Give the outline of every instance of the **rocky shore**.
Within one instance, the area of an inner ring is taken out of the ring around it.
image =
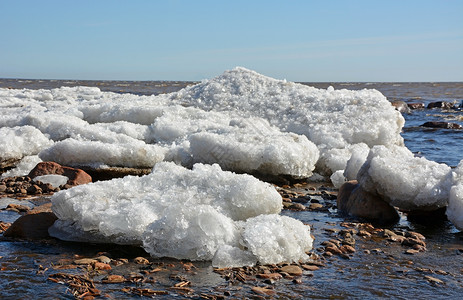
[[[211,268],[210,263],[167,259],[153,259],[139,247],[69,243],[70,250],[58,256],[43,256],[40,263],[36,264],[35,276],[56,292],[56,296],[61,297],[67,294],[79,299],[145,297],[159,296],[176,298],[180,296],[194,299],[259,298],[297,298],[321,293],[315,282],[326,280],[333,276],[346,276],[357,271],[360,278],[365,275],[358,267],[380,263],[387,266],[387,273],[393,273],[395,279],[431,289],[443,289],[450,286],[463,289],[463,269],[443,263],[430,267],[426,260],[434,260],[436,241],[431,242],[431,250],[426,236],[398,223],[384,227],[373,223],[366,223],[341,214],[338,210],[338,190],[327,183],[301,183],[276,187],[283,199],[284,213],[309,222],[315,239],[314,249],[309,252],[310,261],[302,263],[267,265],[257,265],[253,267],[229,268]],[[33,184],[29,176],[2,179],[2,185],[7,186],[0,194],[5,204],[9,199],[22,201],[35,200],[39,205],[33,208],[14,202],[1,210],[22,215],[13,223],[1,222],[2,241],[14,242],[28,240],[42,248],[63,243],[48,236],[47,229],[56,219],[50,209],[49,196],[58,191],[40,183]],[[459,242],[452,246],[452,259],[462,260],[463,248],[461,239],[457,237]],[[2,273],[15,267],[11,264],[7,266],[3,263]],[[404,215],[400,212],[400,218],[405,219]],[[38,187],[32,192],[34,184]],[[69,188],[63,185],[60,189]],[[381,280],[375,277],[370,280]]]

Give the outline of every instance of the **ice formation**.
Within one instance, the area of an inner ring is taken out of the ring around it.
[[[0,144],[0,160],[16,159],[20,159],[26,156],[34,155],[40,152],[40,150],[53,143],[37,129],[31,126],[17,126],[15,127],[0,127],[0,138],[2,142]]]
[[[422,157],[414,157],[413,153],[405,147],[395,146],[388,147],[382,146],[375,146],[370,151],[366,161],[358,172],[358,180],[363,189],[370,192],[376,192],[392,205],[405,210],[413,210],[417,209],[426,210],[432,210],[440,207],[444,207],[448,204],[450,187],[452,186],[452,174],[449,166],[430,161]]]
[[[48,183],[52,185],[54,188],[62,186],[60,185],[65,185],[69,179],[68,177],[62,175],[50,174],[48,175],[43,175],[34,177],[33,180],[36,182],[40,181],[40,182],[44,183]]]
[[[34,155],[30,156],[26,156],[13,168],[9,170],[2,174],[1,174],[0,178],[12,177],[17,176],[23,176],[29,174],[32,169],[40,162],[43,161],[37,156],[39,155]]]
[[[463,231],[463,159],[459,164],[455,170],[453,174],[454,180],[454,185],[451,187],[450,192],[449,204],[446,211],[446,214],[448,218],[459,230]]]
[[[297,220],[277,215],[282,210],[282,200],[278,193],[272,186],[246,174],[237,174],[221,170],[218,165],[195,164],[192,170],[167,162],[157,163],[151,174],[141,177],[128,176],[118,179],[79,186],[56,193],[52,197],[52,210],[59,219],[49,230],[51,235],[64,240],[103,242],[142,245],[151,255],[159,257],[165,256],[197,260],[214,260],[217,265],[230,264],[234,265],[249,264],[259,261],[266,263],[303,260],[307,258],[305,252],[311,249],[312,241],[309,228]]]
[[[353,144],[364,143],[371,147],[375,145],[404,145],[400,132],[404,124],[404,120],[400,113],[394,109],[388,100],[379,92],[375,90],[350,91],[346,90],[335,90],[331,87],[325,90],[267,77],[245,68],[235,68],[215,78],[168,95],[160,95],[169,101],[183,105],[196,107],[206,110],[233,112],[246,117],[262,117],[283,131],[304,135],[318,146],[322,154],[320,160],[319,168],[330,174],[337,170],[343,170],[351,154],[349,148]],[[329,160],[324,153],[335,148],[343,153],[338,153],[338,162]]]

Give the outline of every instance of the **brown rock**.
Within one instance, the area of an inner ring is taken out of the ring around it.
[[[92,264],[93,269],[98,270],[110,270],[112,269],[110,265],[105,263],[99,262],[97,261]]]
[[[17,210],[19,212],[26,212],[30,210],[31,209],[27,206],[18,204],[8,204],[7,207],[7,209],[11,208]]]
[[[271,289],[260,287],[256,287],[258,286],[250,288],[252,291],[258,294],[265,295],[274,295],[275,293],[275,291]]]
[[[51,210],[51,203],[48,203],[28,211],[26,215],[20,217],[5,231],[4,236],[7,237],[19,238],[32,239],[38,239],[49,238],[48,229],[57,219]]]
[[[263,274],[258,274],[257,276],[258,278],[267,279],[278,280],[282,278],[282,275],[278,273],[261,273]]]
[[[78,259],[74,261],[74,264],[79,265],[90,265],[95,263],[98,262],[96,259],[86,258],[81,258],[83,259]]]
[[[35,184],[28,187],[27,192],[29,194],[40,194],[42,193],[42,189],[37,185]]]
[[[119,275],[109,275],[106,277],[107,278],[102,280],[103,283],[121,283],[126,281],[126,280],[123,276]]]
[[[315,265],[302,265],[302,268],[309,271],[314,271],[319,270],[319,267]]]
[[[136,264],[149,264],[149,260],[143,257],[136,257],[134,260]]]
[[[8,187],[4,184],[1,184],[0,187],[0,193],[3,192],[5,192],[7,188]]]
[[[84,171],[80,169],[76,169],[60,165],[54,162],[41,162],[29,173],[28,177],[34,178],[38,176],[54,174],[58,175],[62,175],[68,177],[69,179],[66,183],[72,186],[90,183],[92,180],[91,176]]]
[[[291,265],[287,265],[289,266],[284,266],[280,268],[280,272],[288,273],[289,274],[294,276],[298,276],[302,275],[303,271],[302,270],[299,266]]]
[[[339,210],[352,216],[382,223],[389,223],[396,222],[399,218],[397,211],[388,203],[381,199],[381,197],[363,190],[360,185],[356,184],[356,181],[348,181],[342,185],[339,191],[337,199],[337,206]]]

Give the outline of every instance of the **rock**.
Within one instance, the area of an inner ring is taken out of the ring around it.
[[[261,273],[263,274],[258,274],[257,276],[258,278],[267,279],[278,280],[282,278],[282,275],[279,273]]]
[[[396,110],[397,110],[402,113],[410,113],[410,109],[407,104],[403,101],[397,100],[398,101],[393,101],[391,102],[392,106],[394,106]]]
[[[138,168],[120,167],[98,168],[93,168],[86,166],[81,166],[78,168],[84,170],[88,174],[96,181],[103,180],[109,180],[115,178],[122,178],[128,175],[139,176],[150,174],[153,168]]]
[[[303,272],[301,268],[297,266],[293,265],[287,265],[289,266],[284,266],[280,268],[280,272],[288,273],[289,274],[294,276],[298,276],[302,275]]]
[[[82,259],[78,259],[74,261],[74,264],[79,265],[90,265],[95,263],[98,261],[95,259],[88,258],[84,258]]]
[[[299,203],[292,203],[289,207],[289,209],[297,210],[300,211],[304,211],[306,208],[303,204]]]
[[[364,191],[356,181],[348,181],[340,187],[337,199],[337,204],[338,210],[346,213],[351,216],[362,218],[381,223],[391,223],[399,220],[399,216],[395,208],[383,200],[377,195]]]
[[[8,204],[6,209],[12,208],[13,209],[17,210],[19,212],[26,212],[30,210],[31,209],[27,206],[18,204]]]
[[[0,193],[5,192],[7,188],[8,187],[4,184],[1,184],[0,187]]]
[[[408,103],[408,107],[413,110],[416,109],[423,109],[425,108],[425,104],[423,103]]]
[[[260,287],[256,287],[258,286],[250,288],[252,291],[258,294],[265,295],[274,295],[275,293],[275,291],[271,289]]]
[[[428,109],[437,108],[451,109],[455,107],[454,103],[443,101],[439,101],[435,102],[432,102],[427,105],[427,107]]]
[[[5,231],[4,236],[7,237],[17,238],[34,239],[38,239],[49,238],[48,229],[54,223],[57,218],[51,210],[51,203],[48,203],[41,206],[35,208],[27,212],[27,214],[20,217]]]
[[[318,210],[323,208],[323,205],[319,203],[311,203],[309,206],[309,210]]]
[[[143,257],[136,257],[134,260],[135,263],[138,264],[142,264],[146,265],[149,264],[149,260]]]
[[[109,257],[105,256],[101,255],[103,256],[99,256],[94,259],[96,260],[103,263],[109,264],[111,261],[111,259]]]
[[[27,193],[30,194],[34,195],[35,194],[40,194],[42,193],[42,189],[37,185],[36,184],[29,186],[27,189]]]
[[[110,270],[112,269],[110,265],[108,264],[96,261],[97,262],[92,263],[92,265],[93,269],[98,270]]]
[[[419,126],[422,127],[435,128],[454,129],[463,129],[463,126],[460,125],[456,123],[445,122],[441,121],[433,121],[429,122],[426,122]]]
[[[126,281],[126,280],[123,276],[119,275],[109,275],[106,277],[107,278],[102,280],[103,283],[122,283]]]
[[[91,176],[84,171],[80,169],[76,169],[60,165],[54,162],[41,162],[29,173],[28,177],[34,178],[38,176],[54,174],[58,175],[62,175],[68,177],[69,179],[66,183],[72,186],[90,183],[92,180]]]
[[[302,268],[309,271],[314,271],[319,270],[319,267],[315,265],[302,265]]]

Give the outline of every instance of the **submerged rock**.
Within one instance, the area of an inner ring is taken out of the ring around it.
[[[397,110],[402,113],[410,113],[410,109],[407,103],[403,101],[397,100],[398,101],[393,101],[391,102],[392,106],[394,106],[396,110]]]
[[[451,102],[442,101],[438,101],[436,102],[432,102],[427,105],[428,110],[429,109],[436,108],[451,109],[455,107],[455,104]]]
[[[430,122],[426,122],[419,126],[424,127],[435,128],[454,129],[463,129],[463,126],[456,123],[446,122],[440,121],[442,122],[436,121],[432,121]]]
[[[6,237],[18,238],[31,239],[38,239],[49,238],[48,228],[53,225],[53,224],[57,218],[51,210],[51,203],[48,203],[35,208],[29,211],[24,215],[20,217],[2,234]]]
[[[380,223],[392,223],[398,221],[399,217],[398,212],[391,205],[386,202],[378,195],[364,191],[357,181],[349,181],[342,185],[339,191],[337,199],[337,206],[339,211],[346,213],[351,216],[361,218]]]

